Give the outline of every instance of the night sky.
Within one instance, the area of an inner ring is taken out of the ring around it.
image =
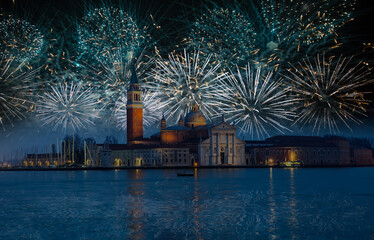
[[[177,1],[173,0],[159,1],[135,1],[125,1],[119,5],[127,6],[135,11],[138,16],[147,16],[151,13],[157,20],[162,29],[164,36],[157,45],[161,48],[169,48],[170,52],[184,38],[189,29],[188,23],[194,21],[194,14],[198,14],[203,7],[212,5],[213,2],[192,0],[188,1]],[[67,28],[74,28],[76,22],[83,16],[85,12],[91,6],[84,0],[77,1],[71,0],[55,0],[51,1],[41,0],[3,0],[0,7],[3,11],[25,19],[39,27],[42,32],[51,28],[60,29],[62,25]],[[369,63],[372,66],[374,66],[374,48],[364,48],[364,43],[372,43],[374,46],[374,26],[373,22],[374,10],[374,3],[370,1],[358,0],[355,12],[355,20],[346,24],[338,32],[340,36],[339,39],[344,45],[335,51],[335,55],[343,54],[347,56],[354,55],[359,59]],[[61,139],[63,134],[51,131],[50,127],[45,126],[36,129],[32,119],[27,119],[21,122],[17,122],[14,127],[7,127],[6,131],[0,133],[0,158],[11,149],[17,149],[20,145],[27,149],[35,145],[44,146],[49,145],[49,143],[56,143],[57,138]],[[359,125],[352,125],[352,132],[344,128],[339,135],[367,137],[372,137],[374,133],[374,107],[373,103],[367,109],[368,118],[360,118],[364,122]],[[120,131],[114,126],[96,126],[79,133],[83,138],[92,136],[96,138],[97,142],[101,143],[107,135],[112,135],[118,138],[121,143],[125,141],[124,132]],[[92,4],[99,7],[103,1],[90,1]],[[365,99],[374,99],[374,94],[367,94]],[[114,6],[118,6],[118,1],[112,1]],[[214,1],[218,4],[222,4],[223,1]],[[373,84],[371,84],[370,91],[374,90]],[[75,36],[66,36],[67,40]],[[302,134],[295,131],[293,134]],[[104,1],[106,4],[110,1]]]

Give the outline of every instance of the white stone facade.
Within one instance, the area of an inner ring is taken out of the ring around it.
[[[200,142],[198,146],[200,165],[203,166],[232,165],[245,165],[245,141],[241,140],[236,137],[236,128],[232,126],[225,122],[223,122],[209,129],[209,138]]]

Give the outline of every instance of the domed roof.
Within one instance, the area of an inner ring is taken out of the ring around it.
[[[186,127],[193,128],[198,126],[202,126],[206,125],[206,119],[203,114],[199,111],[197,106],[196,103],[193,107],[191,112],[187,114],[185,118],[184,123]]]

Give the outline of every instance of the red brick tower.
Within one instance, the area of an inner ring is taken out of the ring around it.
[[[133,63],[131,67],[132,74],[127,94],[127,142],[128,144],[137,139],[141,140],[143,137],[143,105],[141,95],[142,92],[139,84],[135,69],[135,65]]]

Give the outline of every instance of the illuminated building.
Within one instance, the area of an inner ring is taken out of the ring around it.
[[[317,137],[315,136],[277,136],[268,138],[264,141],[246,141],[246,165],[273,166],[278,166],[282,162],[287,162],[300,161],[303,166],[339,166],[362,165],[373,165],[372,149],[360,149],[356,147],[351,147],[349,140],[345,138],[336,136]]]
[[[136,76],[135,68],[133,66],[131,80],[127,95],[128,99],[127,106],[127,144],[99,144],[90,149],[93,161],[104,167],[122,167],[159,166],[207,166],[230,165],[243,165],[245,154],[245,142],[236,137],[236,128],[225,122],[224,118],[219,122],[215,124],[208,124],[204,116],[195,105],[190,112],[186,115],[184,119],[181,117],[177,126],[167,126],[164,116],[161,120],[161,126],[160,133],[154,135],[149,138],[143,138],[143,107],[141,95],[141,89]]]
[[[44,153],[42,154],[27,154],[22,163],[23,166],[28,167],[42,167],[57,166],[62,165],[63,160],[61,159],[63,158],[61,154],[55,153]]]

